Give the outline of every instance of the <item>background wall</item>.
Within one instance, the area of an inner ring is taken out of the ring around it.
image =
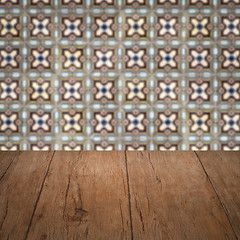
[[[0,1],[0,149],[21,149],[25,150],[52,149],[120,150],[145,149],[153,150],[162,149],[178,150],[197,149],[205,150],[209,149],[240,150],[240,142],[240,4],[240,0],[117,0],[5,0]]]

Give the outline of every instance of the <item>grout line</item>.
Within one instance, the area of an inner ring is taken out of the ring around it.
[[[133,237],[133,233],[132,218],[131,203],[131,197],[130,193],[129,178],[128,172],[127,157],[127,151],[125,151],[125,155],[126,171],[127,177],[128,193],[129,206],[130,222],[131,236],[131,240],[135,239]]]
[[[224,205],[221,200],[219,194],[218,196],[217,190],[211,180],[205,168],[204,167],[203,163],[201,162],[200,158],[195,150],[194,152],[197,157],[197,158],[199,161],[204,171],[204,172],[206,175],[215,193],[216,194],[222,208],[226,216],[231,227],[233,232],[236,239],[238,240],[238,238],[231,223],[229,216]]]
[[[29,224],[28,228],[26,233],[25,240],[28,238],[29,231],[31,226],[34,215],[39,201],[41,193],[42,193],[43,187],[47,176],[50,168],[50,166],[52,162],[56,151],[54,151],[50,161],[45,175],[42,183],[40,191],[35,204],[34,207],[33,211]]]

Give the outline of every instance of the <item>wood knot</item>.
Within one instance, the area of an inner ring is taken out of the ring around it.
[[[46,240],[47,238],[47,234],[42,234],[41,236],[41,240]]]
[[[69,212],[67,215],[68,221],[75,222],[81,222],[83,219],[84,218],[88,216],[88,211],[85,210],[81,208],[76,208],[72,211],[74,212]]]

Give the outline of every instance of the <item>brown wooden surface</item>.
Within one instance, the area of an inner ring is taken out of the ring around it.
[[[212,239],[236,239],[227,218],[215,193],[211,185],[203,171],[201,165],[193,152],[146,152],[127,152],[127,163],[129,174],[129,182],[131,201],[131,208],[133,228],[133,236],[137,239]]]
[[[236,152],[212,151],[206,152],[197,152],[198,157],[203,165],[206,172],[209,177],[211,182],[217,193],[223,206],[236,235],[240,240],[240,152]]]
[[[7,172],[7,171],[10,167],[14,160],[15,156],[16,156],[20,153],[16,152],[8,152],[10,151],[2,152],[0,150],[0,182],[1,180]]]
[[[33,240],[112,239],[181,239],[209,239],[215,240],[239,238],[240,214],[240,166],[239,161],[240,152],[119,152],[105,152],[87,151],[85,152],[0,152],[0,240]]]
[[[38,239],[55,239],[59,240],[66,239],[130,239],[130,219],[128,201],[127,179],[124,152],[56,152],[54,159],[49,171],[31,226],[27,239],[31,240]]]
[[[17,155],[0,182],[0,240],[12,239],[16,240],[25,239],[25,236],[39,195],[43,181],[50,163],[53,152],[22,152]]]

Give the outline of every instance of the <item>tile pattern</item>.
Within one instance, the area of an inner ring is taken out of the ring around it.
[[[240,0],[0,0],[0,149],[43,150],[51,149],[60,150],[126,150],[197,150],[240,150]]]

